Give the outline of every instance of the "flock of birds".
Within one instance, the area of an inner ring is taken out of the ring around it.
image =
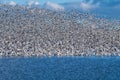
[[[40,8],[23,6],[15,5],[17,6],[3,5],[1,3],[0,8],[0,56],[3,57],[16,57],[21,56],[26,57],[37,56],[35,57],[44,56],[120,56],[120,21],[118,20],[110,20],[103,18],[99,18],[94,16],[87,13],[80,13],[79,11],[75,10],[70,11],[58,12],[50,10]]]

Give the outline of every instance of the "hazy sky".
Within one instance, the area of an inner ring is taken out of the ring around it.
[[[52,2],[59,3],[72,2],[80,2],[82,0],[38,0],[42,3],[49,1]]]
[[[40,4],[44,4],[44,3],[49,1],[50,2],[59,3],[72,2],[81,2],[81,0],[0,0],[0,1],[5,2],[7,2],[14,1],[14,2],[22,4],[23,3],[27,3],[29,1],[36,1],[40,3]]]
[[[44,4],[44,3],[50,1],[48,2],[61,3],[76,2],[79,2],[84,1],[91,4],[91,3],[94,4],[98,3],[102,5],[103,6],[110,6],[119,5],[120,7],[120,0],[0,0],[0,2],[4,2],[9,3],[11,1],[13,1],[18,4],[25,4],[31,1],[39,2],[41,5]]]
[[[0,2],[6,3],[4,2],[9,3],[10,3],[14,5],[15,4],[29,4],[30,3],[31,4],[33,2],[38,2],[35,4],[39,4],[42,5],[47,2],[49,2],[49,5],[55,8],[57,7],[58,8],[62,8],[63,9],[65,5],[63,6],[60,5],[59,7],[59,4],[55,4],[58,3],[68,3],[75,2],[79,3],[78,4],[78,6],[77,7],[81,8],[81,9],[87,11],[85,10],[89,11],[93,9],[94,9],[96,13],[98,10],[98,13],[110,15],[115,15],[116,16],[120,15],[120,0],[0,0]],[[75,8],[77,4],[75,3],[75,6],[74,4],[74,3],[72,4],[69,5],[73,5],[73,8],[74,6]]]

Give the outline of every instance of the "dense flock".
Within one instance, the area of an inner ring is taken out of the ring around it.
[[[110,20],[103,18],[99,18],[88,13],[82,13],[76,10],[73,10],[58,12],[41,8],[25,6],[23,6],[15,5],[17,6],[3,5],[1,3],[0,8],[0,56],[3,57],[19,57],[17,56],[24,57],[29,57],[33,56],[37,57],[44,56],[120,56],[120,21],[118,20],[113,20],[115,19]]]

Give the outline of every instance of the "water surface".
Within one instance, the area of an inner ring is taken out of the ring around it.
[[[42,58],[1,58],[0,61],[0,80],[120,80],[120,58],[118,57],[58,57],[46,57]]]

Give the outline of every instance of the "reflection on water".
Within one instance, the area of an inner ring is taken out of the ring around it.
[[[120,80],[120,73],[119,75],[120,69],[120,58],[114,57],[109,58],[107,57],[85,57],[87,58],[81,57],[59,57],[61,58],[56,57],[52,57],[50,58],[47,57],[43,58],[1,58],[0,61],[0,80]]]

